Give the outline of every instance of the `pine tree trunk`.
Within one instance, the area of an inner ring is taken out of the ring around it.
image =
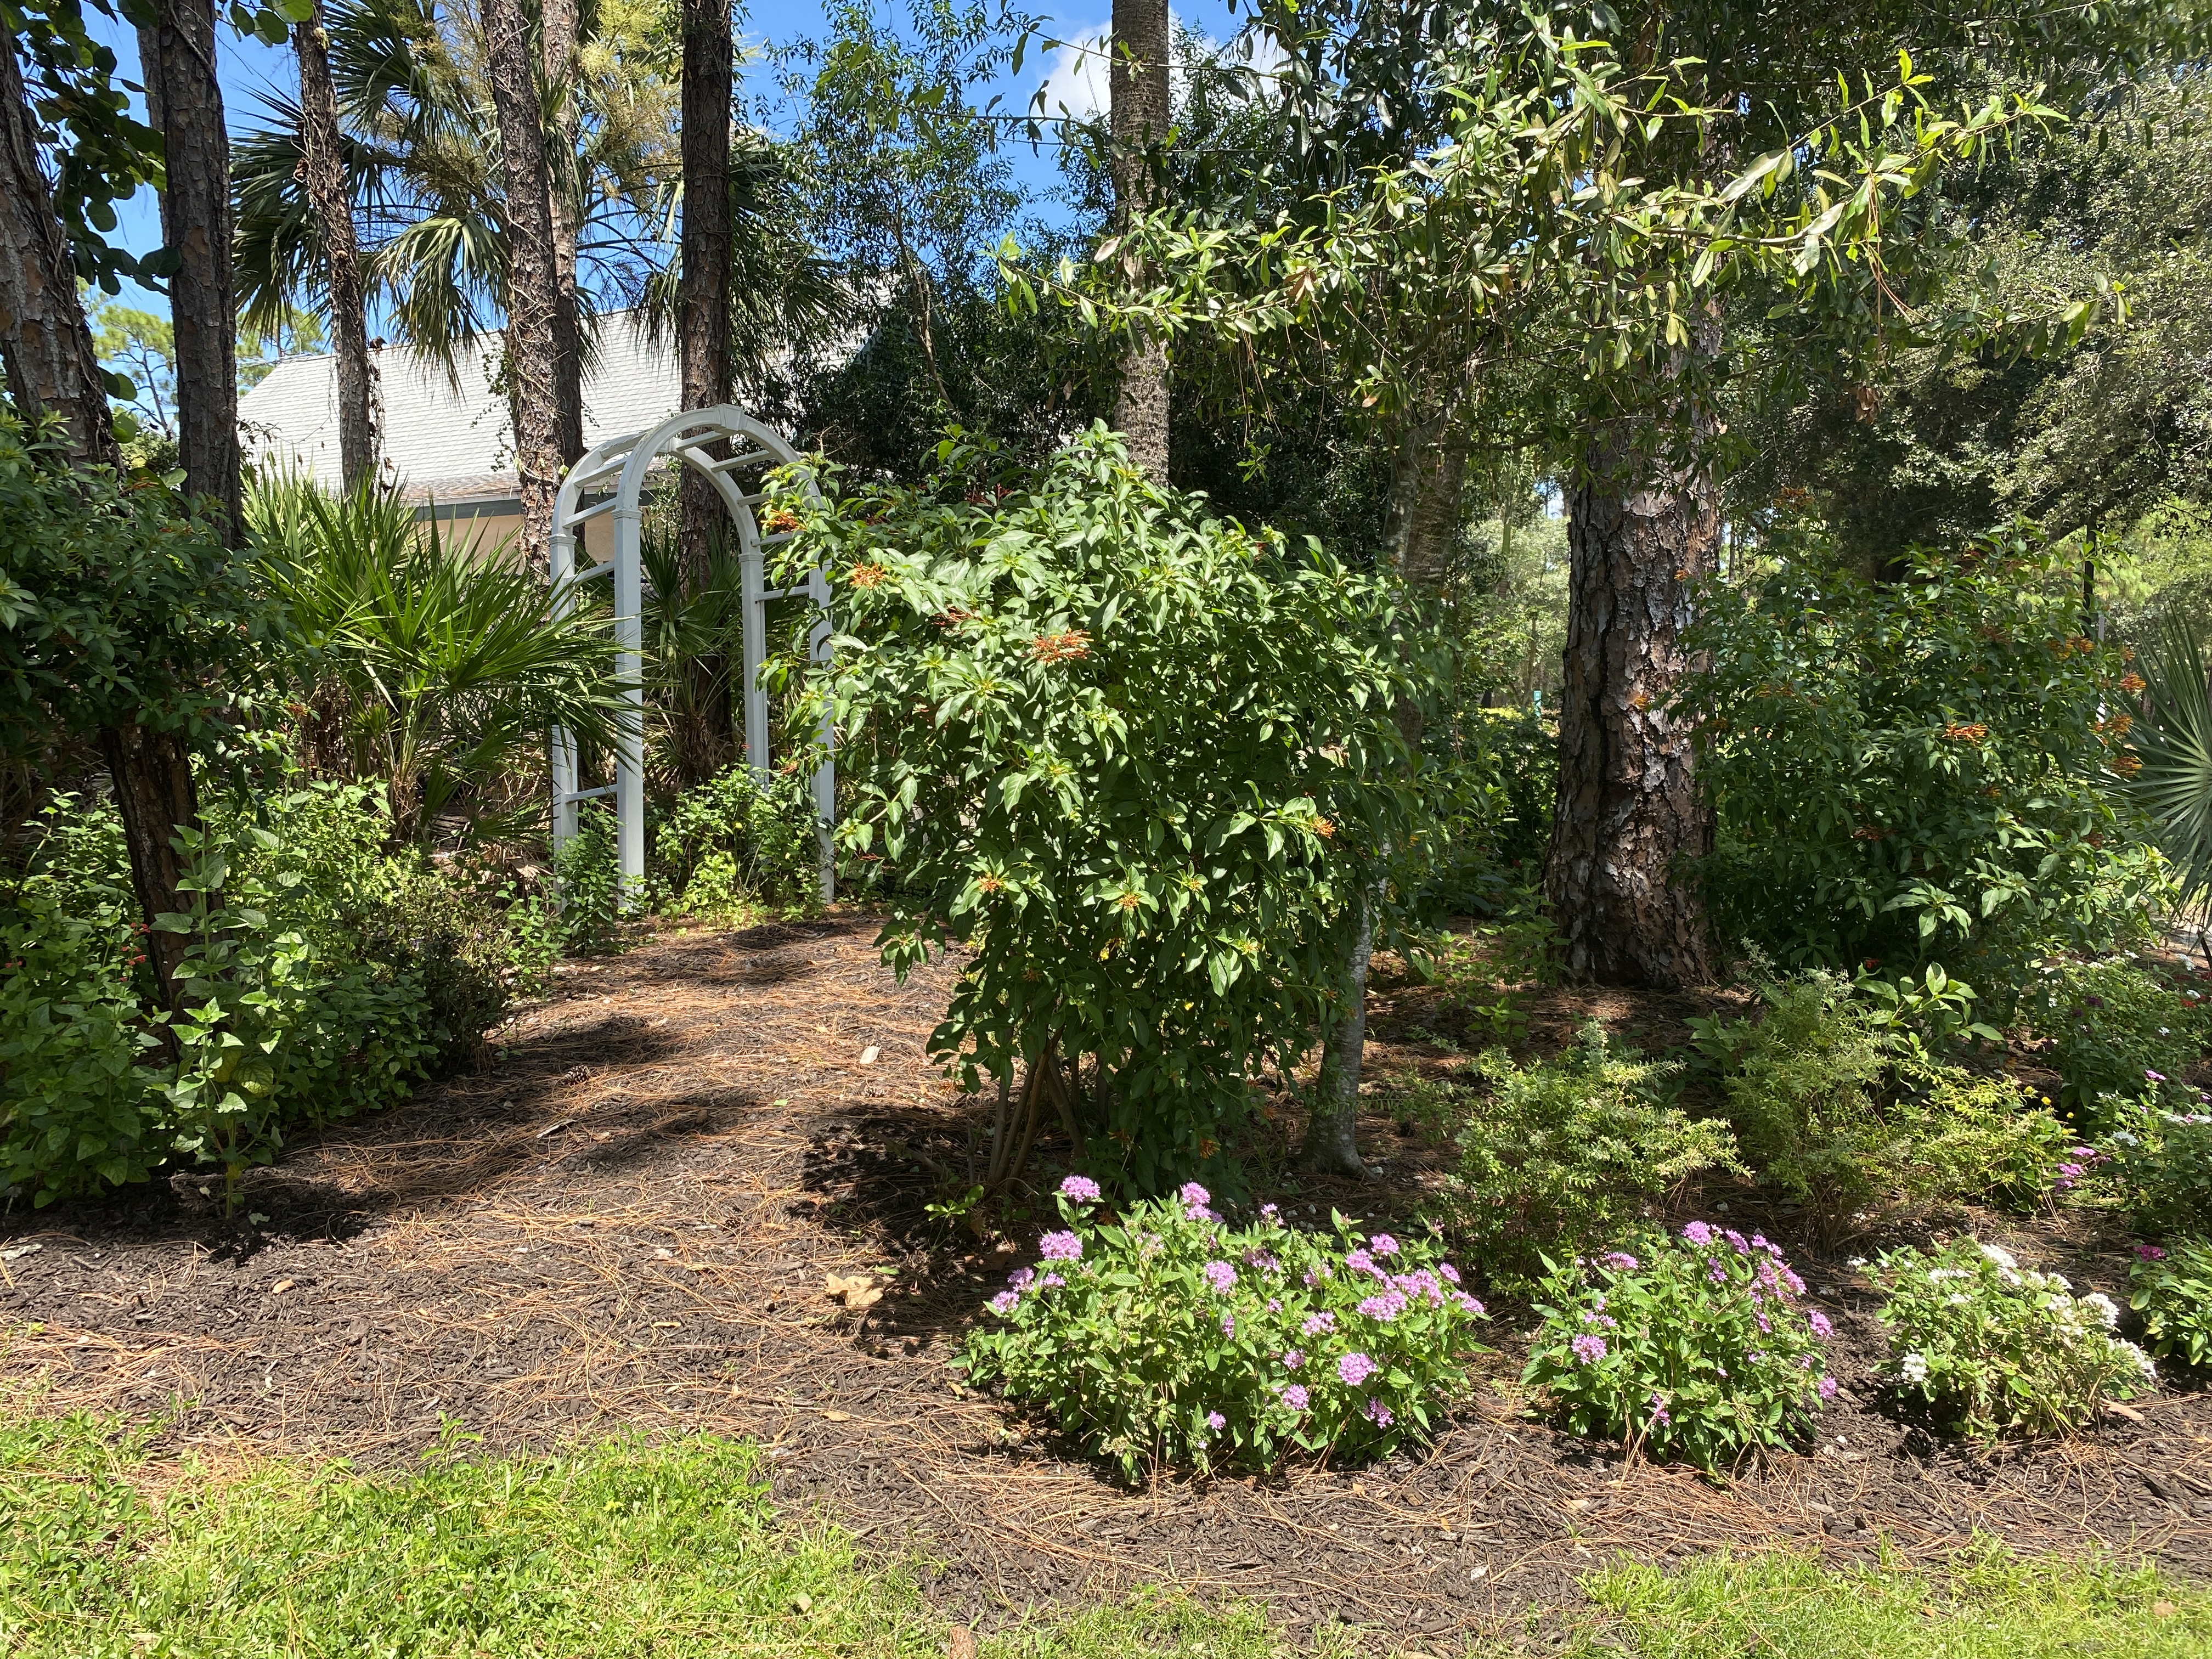
[[[1668,988],[1711,981],[1713,954],[1705,912],[1682,866],[1711,850],[1714,819],[1695,784],[1691,728],[1671,707],[1678,682],[1692,664],[1680,639],[1692,618],[1689,584],[1715,570],[1718,541],[1717,494],[1705,466],[1656,453],[1650,428],[1621,417],[1595,432],[1570,507],[1571,581],[1559,740],[1560,769],[1546,884],[1571,978]]]
[[[678,296],[683,406],[696,410],[724,404],[732,397],[730,291],[733,263],[730,136],[733,68],[730,0],[683,0],[682,161],[684,182]],[[684,665],[689,683],[673,744],[679,770],[687,781],[702,781],[726,764],[736,748],[732,691],[726,663],[700,658]],[[697,592],[709,578],[711,548],[732,533],[720,497],[706,478],[686,468],[680,489],[681,569],[689,592]],[[720,444],[711,451],[718,459],[727,452]]]
[[[1165,0],[1113,0],[1109,88],[1117,228],[1150,204],[1152,181],[1146,152],[1166,141],[1171,117],[1170,9]],[[1169,371],[1164,342],[1140,331],[1129,344],[1122,359],[1114,417],[1115,427],[1125,437],[1132,460],[1160,484],[1169,477]]]
[[[112,465],[118,461],[106,388],[80,299],[65,231],[53,208],[39,155],[37,133],[15,52],[0,49],[0,359],[17,412],[28,422],[49,413],[59,416],[80,458],[90,464]]]
[[[559,308],[542,117],[538,84],[520,0],[486,0],[483,10],[485,44],[498,126],[508,249],[506,347],[522,508],[524,552],[532,568],[547,568],[555,500],[563,471],[559,436],[556,315]]]
[[[321,235],[335,360],[341,465],[344,487],[349,493],[376,477],[378,465],[374,422],[374,368],[368,349],[365,311],[365,293],[321,0],[315,0],[312,17],[293,27],[301,88],[303,181]]]
[[[160,198],[164,243],[181,261],[168,282],[174,342],[180,459],[188,494],[216,501],[234,546],[242,543],[240,458],[237,426],[235,315],[231,275],[232,224],[228,140],[216,65],[216,21],[212,0],[158,0],[155,21],[141,27],[142,66],[149,115],[164,138],[166,182]]]
[[[549,205],[557,301],[554,314],[555,375],[558,412],[558,444],[564,467],[573,466],[584,453],[581,326],[578,287],[579,191],[578,131],[574,83],[579,21],[578,0],[544,0],[541,7],[541,40],[544,78],[555,95],[554,143],[548,158]]]
[[[104,384],[76,289],[74,267],[38,161],[36,135],[14,52],[0,48],[0,352],[18,413],[29,420],[47,413],[60,415],[82,463],[105,467],[118,465]],[[123,823],[135,888],[149,932],[148,951],[167,1006],[175,1006],[174,969],[183,945],[180,937],[151,931],[157,915],[182,909],[172,838],[178,825],[196,822],[198,814],[189,757],[175,734],[148,732],[136,724],[103,729],[99,737]]]

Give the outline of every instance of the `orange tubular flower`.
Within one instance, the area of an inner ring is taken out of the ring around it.
[[[881,584],[889,574],[884,567],[871,562],[855,566],[847,579],[850,586],[858,588],[872,588]]]
[[[1051,664],[1063,660],[1085,659],[1090,654],[1091,637],[1084,629],[1073,629],[1059,634],[1038,635],[1033,641],[1030,647],[1033,657],[1041,663]]]

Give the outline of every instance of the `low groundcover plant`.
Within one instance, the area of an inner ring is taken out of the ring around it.
[[[974,1382],[996,1384],[1008,1398],[1042,1405],[1063,1432],[1117,1462],[1129,1479],[1163,1466],[1271,1468],[1290,1454],[1378,1453],[1431,1426],[1441,1405],[1462,1387],[1475,1322],[1486,1316],[1432,1241],[1359,1234],[1339,1214],[1327,1233],[1290,1227],[1270,1205],[1252,1227],[1231,1227],[1210,1208],[1210,1194],[1194,1182],[1172,1197],[1139,1202],[1109,1219],[1095,1182],[1071,1175],[1058,1192],[1065,1228],[1043,1235],[1037,1267],[1019,1270],[991,1304],[1002,1323],[969,1336],[960,1363]]]
[[[1947,1425],[1978,1439],[2061,1431],[2089,1423],[2105,1397],[2130,1398],[2155,1386],[2155,1367],[2142,1350],[2113,1334],[2120,1310],[2100,1292],[2076,1297],[2063,1277],[2024,1268],[2001,1247],[1964,1237],[1931,1255],[1909,1248],[1886,1254],[1869,1274],[1888,1297],[1880,1315],[1894,1353],[1887,1369],[1899,1395],[1918,1395]]]
[[[2212,1240],[2179,1237],[2164,1245],[2138,1244],[2130,1276],[2130,1305],[2142,1316],[2146,1336],[2155,1353],[2197,1367],[2212,1366]]]
[[[1755,1448],[1785,1448],[1837,1389],[1824,1364],[1822,1341],[1832,1334],[1826,1316],[1799,1305],[1804,1283],[1768,1241],[1696,1221],[1674,1237],[1656,1233],[1632,1237],[1620,1248],[1555,1267],[1540,1288],[1540,1329],[1523,1380],[1545,1389],[1565,1424],[1576,1433],[1619,1441],[1660,1457],[1680,1456],[1711,1470]]]

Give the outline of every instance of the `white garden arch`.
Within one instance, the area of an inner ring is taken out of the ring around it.
[[[579,790],[576,744],[570,732],[556,726],[551,734],[552,836],[556,853],[577,833],[579,802],[611,793],[615,795],[619,870],[627,906],[641,889],[645,866],[641,541],[641,498],[649,470],[665,455],[709,478],[726,507],[738,541],[741,576],[744,747],[747,763],[764,782],[769,772],[768,697],[759,678],[767,652],[766,605],[776,599],[805,595],[818,611],[808,636],[810,657],[818,662],[827,656],[830,591],[826,572],[817,567],[799,586],[769,591],[765,585],[765,550],[789,539],[788,532],[763,534],[756,513],[762,498],[757,476],[749,492],[738,478],[803,459],[787,440],[736,406],[726,404],[672,416],[649,430],[606,441],[592,450],[568,471],[556,498],[550,556],[552,610],[557,617],[570,613],[583,582],[611,576],[617,672],[629,688],[617,722],[616,782]],[[811,780],[823,898],[834,897],[834,867],[830,836],[835,812],[835,773],[824,725],[824,760]],[[609,512],[614,523],[612,558],[580,571],[575,563],[583,524]],[[729,454],[717,459],[712,447],[727,441]],[[587,492],[601,497],[585,506]]]

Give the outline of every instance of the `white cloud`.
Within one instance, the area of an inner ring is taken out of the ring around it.
[[[1109,108],[1109,24],[1078,27],[1062,39],[1038,84],[1036,109],[1046,118],[1087,120],[1105,115]]]

